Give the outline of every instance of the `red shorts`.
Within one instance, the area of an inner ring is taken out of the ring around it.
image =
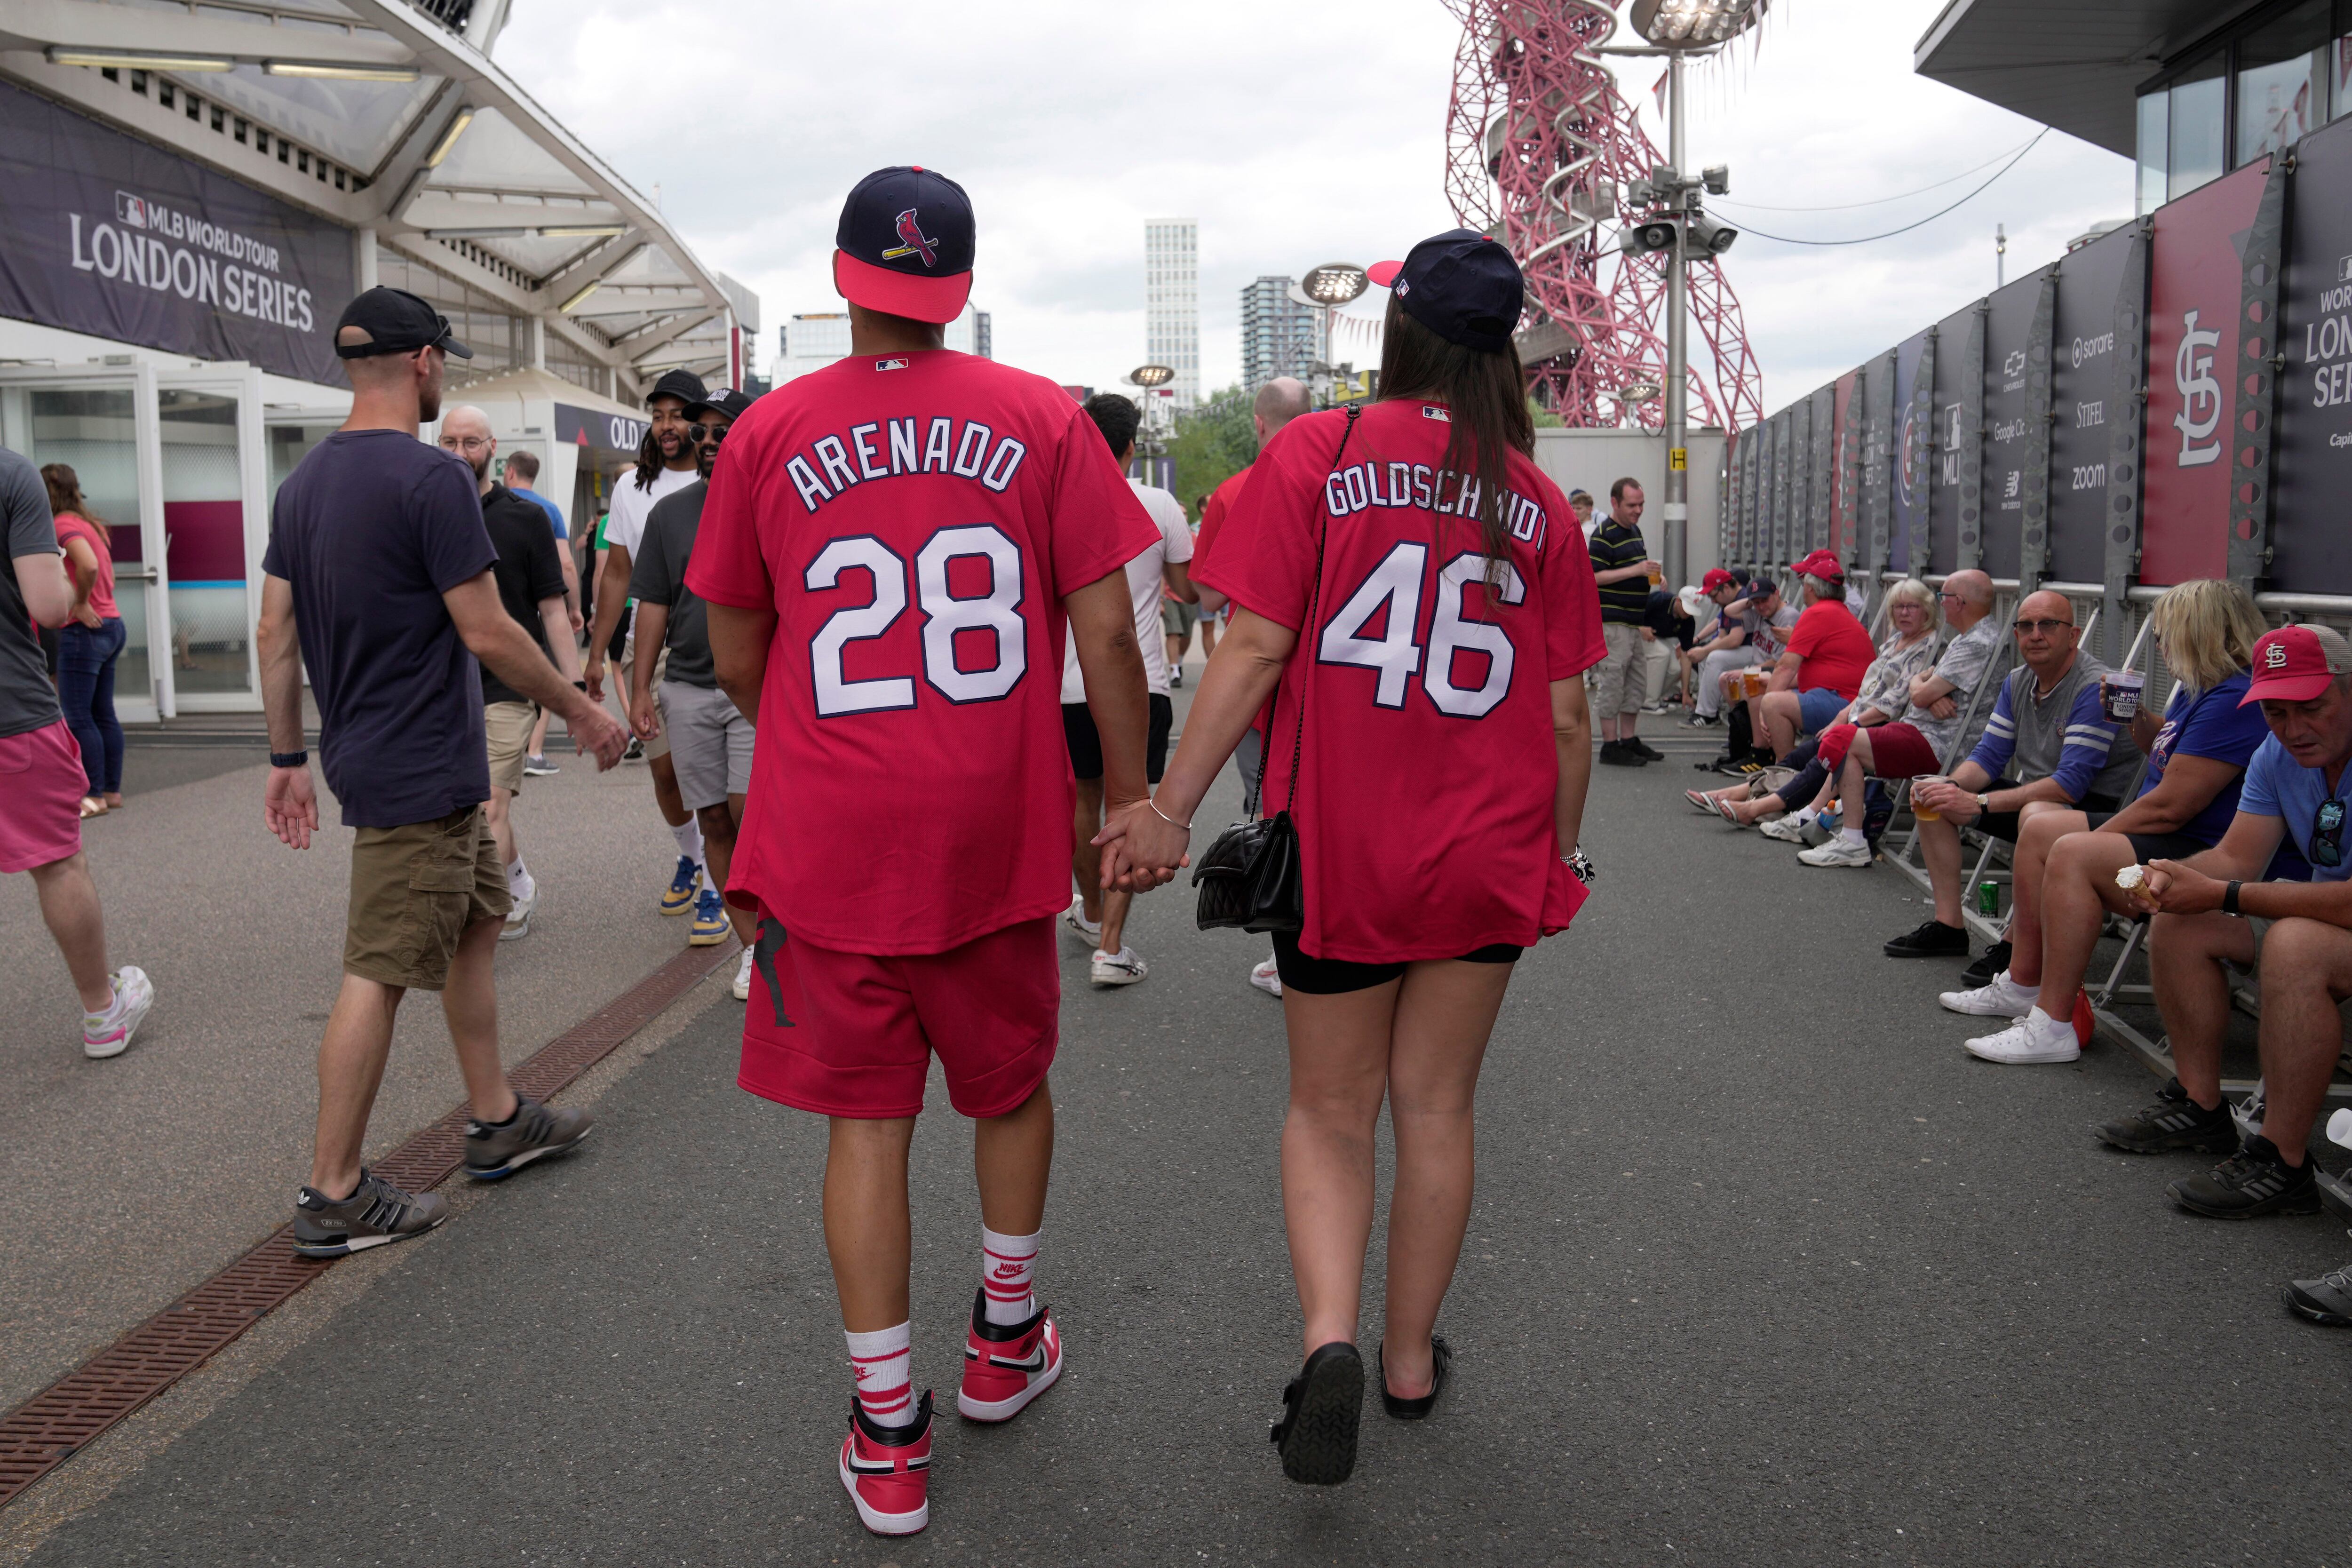
[[[0,873],[25,872],[70,858],[82,849],[79,806],[89,787],[79,744],[61,719],[39,729],[0,739]]]
[[[1896,780],[1938,773],[1942,766],[1931,743],[1913,725],[1898,721],[1870,728],[1868,731],[1874,777]],[[1833,773],[1842,765],[1857,727],[1840,723],[1824,731],[1819,750],[1820,760]]]
[[[1003,1115],[1024,1105],[1045,1079],[1058,1043],[1059,968],[1052,916],[1021,922],[936,954],[874,956],[835,952],[787,936],[774,917],[761,914],[738,1086],[758,1095],[814,1113],[865,1119],[908,1118],[921,1112],[930,1054],[938,1053],[954,1109],[976,1120]]]

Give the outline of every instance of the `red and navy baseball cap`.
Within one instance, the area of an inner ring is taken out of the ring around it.
[[[2252,653],[2252,681],[2241,706],[2265,700],[2308,701],[2322,696],[2337,677],[2352,672],[2352,647],[2341,635],[2327,626],[2298,624],[2278,628],[2260,638]]]
[[[960,316],[968,300],[975,245],[975,222],[963,187],[944,175],[919,165],[881,169],[863,178],[848,195],[839,222],[834,267],[836,289],[847,300],[870,310],[943,324]]]
[[[1702,594],[1710,595],[1723,587],[1738,585],[1739,580],[1731,573],[1720,568],[1708,570],[1702,578],[1700,586]]]
[[[1458,228],[1422,240],[1408,252],[1392,284],[1394,298],[1406,312],[1445,341],[1483,353],[1500,353],[1508,348],[1524,308],[1525,286],[1521,270],[1505,245],[1469,228]]]

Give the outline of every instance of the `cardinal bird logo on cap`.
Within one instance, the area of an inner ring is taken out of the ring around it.
[[[917,217],[917,209],[909,208],[901,212],[896,219],[896,231],[903,244],[884,250],[881,254],[884,259],[893,259],[910,255],[919,255],[926,268],[935,268],[937,259],[933,242],[922,236]]]

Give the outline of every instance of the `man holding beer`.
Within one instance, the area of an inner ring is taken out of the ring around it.
[[[1610,514],[1593,531],[1587,543],[1601,608],[1605,657],[1587,676],[1592,689],[1591,704],[1602,737],[1598,761],[1607,765],[1641,766],[1664,756],[1637,738],[1636,728],[1644,696],[1643,637],[1651,588],[1663,581],[1663,564],[1650,558],[1639,525],[1644,506],[1644,495],[1637,480],[1622,477],[1612,485]]]

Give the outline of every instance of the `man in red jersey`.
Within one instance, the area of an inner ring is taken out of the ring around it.
[[[1054,1136],[1046,1076],[1056,1045],[1059,977],[1053,919],[1066,908],[1074,792],[1058,697],[1066,623],[1074,636],[1113,809],[1146,799],[1147,685],[1124,566],[1160,537],[1083,410],[1053,383],[941,346],[970,290],[974,222],[962,188],[934,171],[892,167],[866,177],[848,196],[838,230],[834,278],[851,308],[852,356],[762,397],[734,424],[713,474],[687,585],[707,604],[717,678],[761,736],[727,896],[759,921],[740,1084],[752,1092],[831,1119],[824,1225],[857,1390],[838,1473],[870,1531],[905,1535],[927,1524],[931,1395],[915,1397],[910,1372],[908,1147],[935,1050],[955,1109],[974,1120],[984,1248],[958,1406],[971,1420],[1007,1421],[1060,1375],[1060,1333],[1031,1289]]]

